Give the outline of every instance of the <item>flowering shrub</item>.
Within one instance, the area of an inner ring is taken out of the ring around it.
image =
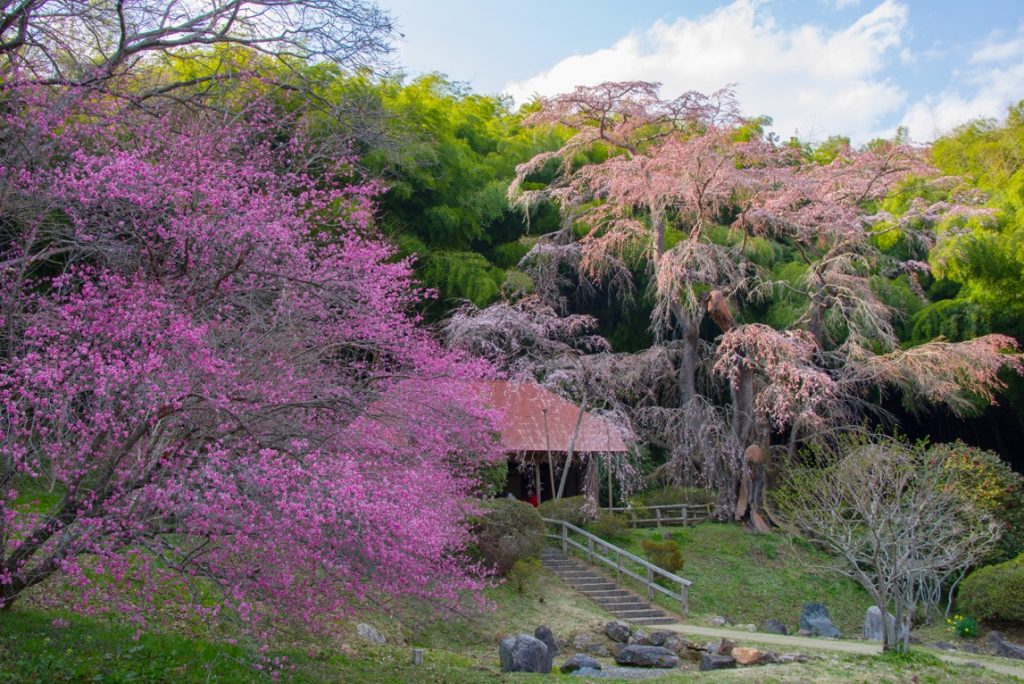
[[[0,530],[0,606],[14,602],[24,590],[60,573],[78,589],[82,610],[112,609],[142,622],[148,600],[171,574],[185,579],[196,597],[184,609],[214,618],[225,610],[253,624],[284,614],[314,627],[344,613],[368,594],[424,596],[440,607],[464,590],[479,588],[479,569],[465,560],[467,497],[477,482],[474,469],[499,457],[489,435],[494,421],[460,382],[489,371],[437,346],[409,310],[423,295],[411,281],[410,265],[376,236],[371,222],[377,185],[346,181],[351,160],[339,159],[328,171],[308,174],[301,160],[315,158],[301,136],[255,107],[226,124],[171,110],[144,113],[95,98],[11,88],[0,121],[0,203],[5,225],[0,266]],[[50,510],[34,511],[15,503],[20,491],[50,485],[60,498]]]
[[[946,619],[946,623],[954,634],[959,638],[972,639],[978,636],[979,630],[979,626],[977,622],[974,618],[957,614],[952,617]]]

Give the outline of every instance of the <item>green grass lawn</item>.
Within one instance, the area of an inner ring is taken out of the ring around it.
[[[753,623],[759,625],[770,618],[782,621],[795,633],[803,604],[813,601],[823,602],[829,610],[834,622],[846,636],[854,637],[859,634],[866,610],[871,604],[870,598],[858,584],[827,569],[830,559],[827,555],[780,534],[755,534],[738,525],[717,523],[703,523],[696,526],[631,529],[628,537],[611,541],[643,558],[642,539],[660,540],[666,534],[679,543],[685,563],[680,575],[695,582],[690,589],[690,613],[695,620],[705,615],[724,615],[737,624]],[[671,610],[678,611],[678,603],[659,594],[658,602]]]
[[[487,682],[581,682],[567,675],[510,675],[500,673],[497,644],[506,634],[531,633],[537,625],[546,624],[560,637],[598,630],[611,616],[580,596],[549,572],[535,565],[532,581],[524,581],[521,592],[510,582],[486,591],[494,610],[478,611],[467,605],[460,615],[437,621],[430,605],[406,606],[400,619],[378,611],[365,611],[340,627],[333,638],[314,638],[292,632],[270,647],[268,658],[286,657],[286,665],[278,670],[278,681],[299,683],[394,684],[413,682],[472,684]],[[25,601],[0,614],[0,682],[176,682],[271,682],[267,660],[248,647],[226,643],[223,632],[214,638],[182,625],[165,625],[133,639],[135,627],[106,620],[40,609]],[[728,614],[739,622],[755,622],[772,615],[794,626],[803,601],[823,599],[844,631],[855,627],[866,604],[859,588],[816,568],[826,560],[813,550],[791,545],[781,536],[754,536],[735,526],[707,524],[696,528],[669,530],[682,544],[687,563],[684,574],[694,580],[693,604],[696,612]],[[906,660],[821,653],[809,663],[698,674],[693,664],[650,681],[667,684],[701,682],[1010,682],[1014,679],[982,670],[948,665],[926,656]],[[388,646],[373,646],[354,635],[357,621],[370,622],[388,637]],[[638,548],[642,536],[660,536],[660,530],[633,531],[628,542]],[[411,648],[425,648],[424,666],[411,665]],[[65,627],[54,623],[55,617],[68,621]]]

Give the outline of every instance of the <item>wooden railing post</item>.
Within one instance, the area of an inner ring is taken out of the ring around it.
[[[561,535],[562,539],[562,547],[563,553],[567,553],[568,545],[567,541],[568,539],[568,531],[567,527],[563,523],[561,527],[562,533]]]
[[[656,527],[661,527],[661,519],[662,517],[660,508],[655,508],[656,518]]]
[[[653,568],[647,566],[647,572],[646,574],[647,578],[648,598],[649,602],[654,600],[654,586],[653,588],[654,581],[653,572]]]
[[[590,562],[593,562],[594,552],[594,546],[592,538],[588,537],[587,542],[588,540],[588,555]]]
[[[688,522],[687,517],[688,510],[688,506],[684,505],[682,507],[682,522],[683,526],[687,526]]]
[[[621,568],[622,570],[621,561],[621,553],[616,549],[616,578],[617,582],[621,581]]]
[[[681,582],[680,585],[681,589],[682,605],[682,612],[683,616],[688,615],[688,587],[685,583]]]

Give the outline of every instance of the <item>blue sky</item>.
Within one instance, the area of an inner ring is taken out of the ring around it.
[[[1024,98],[1024,0],[979,0],[975,2],[944,0],[685,0],[520,0],[516,3],[461,0],[379,0],[394,15],[404,36],[398,43],[397,62],[411,75],[438,70],[482,93],[509,93],[520,103],[534,94],[551,95],[578,84],[612,80],[641,79],[663,82],[663,97],[693,89],[708,91],[735,82],[745,114],[773,116],[777,133],[816,141],[833,134],[848,134],[858,143],[908,125],[914,139],[925,142],[974,117],[1002,115],[1009,104]]]

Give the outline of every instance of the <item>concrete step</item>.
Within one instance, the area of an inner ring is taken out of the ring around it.
[[[640,610],[651,607],[649,605],[640,601],[594,601],[600,606],[609,612],[617,612],[621,610]]]
[[[627,620],[635,624],[648,625],[663,625],[677,623],[676,619],[667,616],[665,617],[633,618],[628,618]]]
[[[611,611],[617,616],[625,619],[640,618],[647,618],[666,617],[663,611],[651,608],[645,609],[631,609],[616,611]]]
[[[613,590],[617,588],[615,584],[608,582],[584,582],[580,583],[570,582],[569,584],[581,592],[589,595],[592,591]]]

